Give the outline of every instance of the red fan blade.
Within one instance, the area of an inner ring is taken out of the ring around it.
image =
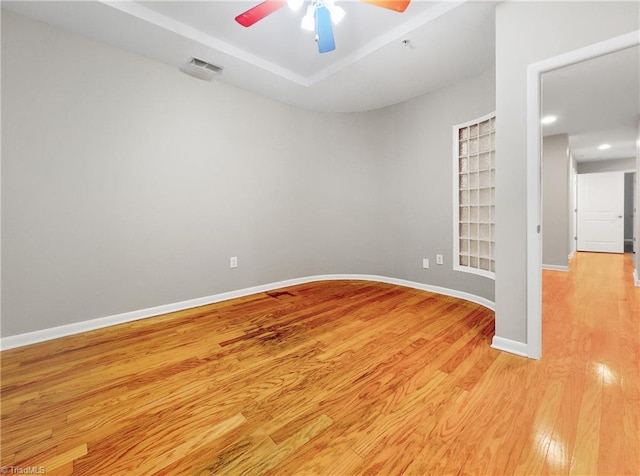
[[[392,10],[399,12],[404,12],[408,6],[411,0],[360,0],[360,1],[374,5],[380,7]]]
[[[239,15],[235,19],[239,24],[245,27],[251,26],[265,17],[286,5],[286,0],[266,0],[259,4]]]

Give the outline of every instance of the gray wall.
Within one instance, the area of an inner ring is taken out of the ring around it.
[[[567,267],[570,250],[570,159],[568,147],[568,134],[559,134],[543,138],[542,166],[542,260],[543,266],[560,267]]]
[[[426,95],[380,111],[384,116],[387,129],[390,133],[385,159],[387,184],[382,211],[383,227],[387,242],[385,262],[390,275],[418,282],[436,283],[440,286],[456,289],[494,299],[494,280],[453,270],[453,173],[452,126],[491,113],[495,108],[494,73],[492,69],[477,78],[434,93]],[[435,264],[435,254],[444,254],[445,264],[440,266]],[[430,258],[430,270],[422,269],[422,257]]]
[[[572,258],[577,250],[577,173],[577,163],[570,151],[569,189],[570,202],[569,211],[569,220],[570,224],[569,233],[569,256]]]
[[[636,145],[636,182],[635,193],[636,199],[635,203],[636,207],[635,212],[635,240],[634,244],[635,254],[635,267],[636,285],[640,286],[640,243],[638,242],[640,239],[640,216],[639,212],[640,206],[640,118],[638,118],[637,128],[638,130]]]
[[[221,84],[201,82],[165,65],[4,12],[2,16],[2,166],[2,264],[3,336],[190,299],[295,277],[337,272],[380,273],[385,270],[377,260],[383,249],[379,238],[378,195],[384,177],[378,119],[368,114],[346,115],[312,113],[278,104]],[[229,256],[239,256],[239,269],[228,270]]]
[[[624,234],[625,246],[627,242],[633,243],[634,234],[634,221],[633,217],[635,185],[635,173],[625,173],[624,182]]]
[[[452,212],[451,126],[494,110],[493,72],[407,103],[377,111],[355,114],[322,114],[292,108],[216,82],[208,83],[193,79],[168,66],[3,11],[2,22],[2,337],[298,277],[330,273],[379,274],[457,289],[493,299],[493,280],[451,271]],[[446,254],[446,265],[420,269],[422,256],[435,259],[435,252]],[[229,256],[239,256],[239,269],[228,269]]]
[[[519,342],[527,342],[527,278],[526,255],[527,234],[526,219],[526,79],[527,65],[638,29],[639,25],[639,4],[634,2],[501,2],[496,7],[496,105],[498,124],[496,139],[496,264],[496,336]]]
[[[636,158],[629,158],[627,159],[618,159],[602,160],[583,162],[578,163],[578,174],[591,173],[618,172],[634,171],[636,167]]]

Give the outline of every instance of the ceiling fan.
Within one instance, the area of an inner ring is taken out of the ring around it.
[[[315,32],[315,38],[320,53],[325,53],[335,50],[335,43],[332,24],[337,24],[345,15],[345,10],[336,5],[334,0],[310,0],[300,27],[306,30]],[[236,22],[245,27],[251,26],[286,5],[295,10],[299,9],[306,0],[266,0],[261,3],[242,13],[235,18]],[[404,13],[411,0],[358,0],[376,6]]]

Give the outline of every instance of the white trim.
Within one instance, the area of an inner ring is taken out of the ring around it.
[[[554,265],[542,264],[542,269],[547,270],[556,271],[569,272],[570,270],[569,266]]]
[[[640,29],[633,32],[594,44],[528,65],[527,70],[527,111],[526,115],[527,127],[527,247],[527,346],[530,358],[540,359],[542,351],[542,287],[541,282],[542,252],[541,235],[536,231],[541,222],[541,189],[540,164],[541,140],[540,121],[541,111],[540,78],[543,73],[640,44]]]
[[[568,256],[568,260],[571,261],[574,257],[576,252],[574,249]]]
[[[5,350],[24,346],[116,325],[210,304],[290,286],[320,281],[339,280],[361,280],[385,283],[422,290],[465,300],[481,305],[491,310],[495,310],[493,302],[485,298],[461,291],[400,279],[374,275],[348,274],[333,274],[331,275],[320,275],[286,280],[223,293],[135,311],[89,320],[31,332],[0,338],[0,349]]]
[[[640,277],[638,271],[638,269],[636,268],[633,273],[634,282],[636,287],[640,287]]]
[[[528,344],[515,341],[497,336],[493,336],[491,347],[498,350],[514,354],[525,357],[530,357],[528,351]]]

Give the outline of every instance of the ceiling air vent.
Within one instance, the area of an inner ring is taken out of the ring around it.
[[[206,62],[197,58],[193,58],[181,68],[181,71],[191,76],[207,81],[211,81],[213,77],[219,74],[223,71],[223,67]]]

